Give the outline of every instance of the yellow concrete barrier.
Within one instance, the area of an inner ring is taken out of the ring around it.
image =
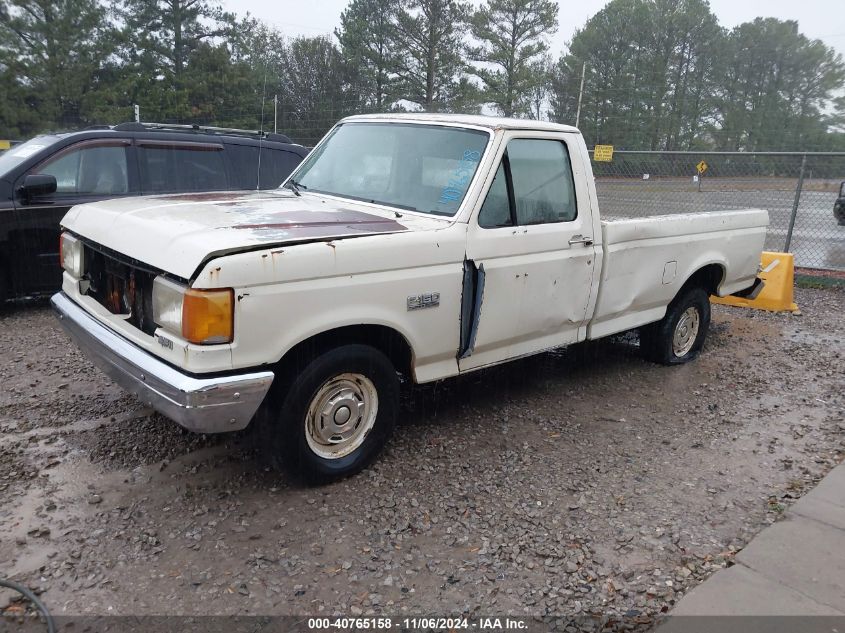
[[[794,300],[794,257],[791,253],[769,252],[764,251],[761,255],[761,264],[762,270],[758,276],[765,282],[765,286],[756,298],[752,300],[733,296],[729,296],[721,298],[712,296],[710,302],[718,304],[761,309],[771,311],[797,311],[798,307]]]

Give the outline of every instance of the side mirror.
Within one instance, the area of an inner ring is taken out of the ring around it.
[[[19,189],[20,194],[25,198],[29,199],[41,196],[49,195],[55,193],[57,189],[57,181],[54,175],[42,174],[29,174],[24,179],[23,183]]]

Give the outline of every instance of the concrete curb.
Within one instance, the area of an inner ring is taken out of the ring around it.
[[[719,571],[680,600],[665,623],[659,629],[659,633],[674,633],[700,631],[828,631],[845,627],[845,463],[831,471],[818,486],[803,497],[788,511],[785,519],[763,530],[736,556],[736,565]]]

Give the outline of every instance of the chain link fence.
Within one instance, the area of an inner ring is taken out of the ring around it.
[[[752,208],[762,208],[769,211],[770,223],[765,246],[767,250],[792,252],[795,256],[796,266],[845,271],[845,227],[838,224],[832,213],[841,182],[845,180],[845,153],[739,152],[690,152],[614,151],[611,161],[593,161],[599,203],[604,216],[633,217]]]

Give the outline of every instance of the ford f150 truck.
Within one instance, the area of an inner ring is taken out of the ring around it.
[[[753,294],[768,220],[766,210],[747,210],[616,220],[600,219],[588,150],[577,128],[549,123],[484,117],[411,114],[355,116],[340,121],[276,192],[188,194],[112,200],[74,207],[64,218],[61,245],[64,289],[51,300],[66,330],[105,372],[148,404],[190,430],[208,433],[239,430],[254,424],[269,455],[312,480],[327,480],[355,473],[375,457],[389,437],[397,414],[401,376],[418,383],[434,381],[557,347],[638,328],[646,357],[668,365],[692,360],[703,346],[710,319],[709,295]]]

